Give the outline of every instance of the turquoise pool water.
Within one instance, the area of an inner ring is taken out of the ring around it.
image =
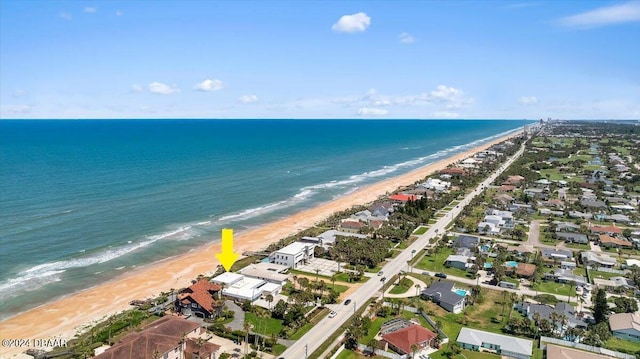
[[[514,261],[509,261],[505,262],[506,265],[512,267],[516,267],[518,266],[518,262]]]
[[[465,290],[461,289],[456,289],[455,292],[456,293],[459,295],[463,296],[467,296],[468,294],[469,293]]]
[[[487,262],[485,263],[484,264],[484,268],[487,269],[491,269],[493,266],[491,262]]]

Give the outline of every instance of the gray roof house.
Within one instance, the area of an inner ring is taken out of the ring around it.
[[[477,247],[479,244],[479,238],[475,236],[464,235],[460,235],[454,240],[453,245],[453,247],[457,248],[461,248],[462,247],[471,249]]]
[[[459,313],[464,309],[466,301],[466,296],[461,295],[456,292],[455,283],[447,281],[439,281],[431,283],[431,286],[423,290],[421,295],[425,299],[431,300],[450,312]]]
[[[482,351],[492,352],[507,358],[524,359],[531,359],[533,347],[533,342],[529,340],[472,329],[463,327],[460,332],[457,339],[458,344],[464,349],[479,351],[482,347]]]
[[[576,232],[580,230],[580,226],[574,223],[569,222],[555,221],[554,222],[556,225],[556,231],[567,232]]]
[[[601,252],[586,251],[581,253],[582,260],[585,265],[592,267],[602,267],[611,268],[617,265],[617,260],[605,253]]]
[[[555,269],[554,271],[548,272],[543,275],[546,280],[553,280],[560,283],[569,283],[573,282],[578,286],[583,286],[588,283],[585,277],[578,275],[574,274],[572,270],[564,269]]]
[[[557,237],[566,241],[567,242],[577,243],[584,244],[588,244],[589,242],[588,238],[586,235],[578,233],[562,232],[556,232]]]
[[[533,319],[534,314],[537,313],[542,318],[549,320],[552,312],[567,318],[568,327],[576,327],[586,329],[588,324],[576,316],[576,312],[574,307],[563,302],[559,302],[553,307],[542,304],[535,304],[527,302],[522,303],[517,303],[514,307],[517,311],[531,319]],[[568,328],[563,328],[561,323],[558,323],[556,330],[561,333]]]
[[[547,248],[543,248],[541,251],[543,257],[547,259],[556,260],[564,260],[569,258],[573,258],[573,253],[571,250],[555,249]]]

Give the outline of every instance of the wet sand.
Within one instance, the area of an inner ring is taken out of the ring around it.
[[[121,311],[131,308],[128,303],[134,299],[143,299],[155,296],[162,292],[185,287],[190,285],[190,281],[199,275],[214,272],[218,263],[214,253],[220,252],[220,244],[216,243],[130,272],[110,281],[68,296],[19,314],[0,322],[0,338],[48,339],[53,338],[72,339],[77,332],[88,325]],[[235,251],[239,253],[259,250],[274,242],[311,226],[336,212],[347,209],[358,204],[365,204],[402,186],[410,185],[454,162],[464,159],[495,144],[515,135],[512,134],[491,142],[417,169],[405,174],[370,185],[334,200],[297,213],[285,218],[243,232],[235,233],[234,240]],[[3,358],[10,358],[13,354],[22,352],[27,348],[8,348],[2,345],[0,352]]]

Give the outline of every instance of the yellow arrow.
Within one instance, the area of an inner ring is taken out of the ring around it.
[[[227,272],[229,272],[234,263],[238,260],[239,255],[233,251],[233,229],[222,229],[222,249],[221,253],[216,254],[216,256],[220,262]]]

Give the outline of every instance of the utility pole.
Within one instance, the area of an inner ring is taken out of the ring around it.
[[[306,345],[305,343],[305,359],[309,358],[308,357],[307,351],[308,347],[307,343]]]

